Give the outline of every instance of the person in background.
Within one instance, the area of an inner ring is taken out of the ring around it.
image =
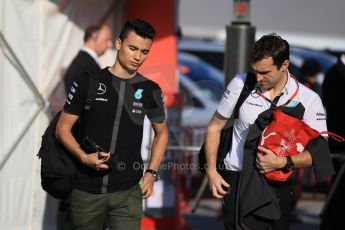
[[[345,219],[341,213],[345,206],[345,201],[344,197],[345,191],[345,142],[337,142],[330,138],[329,143],[330,150],[333,156],[332,160],[335,167],[336,174],[333,179],[333,183],[321,214],[321,219],[320,230],[339,230],[344,229],[345,223]],[[326,110],[327,118],[327,126],[330,131],[343,137],[345,137],[345,121],[344,117],[345,113],[345,108],[344,106],[345,94],[341,92],[344,90],[345,84],[345,53],[340,56],[340,57],[337,63],[328,70],[327,72],[322,86],[323,100]]]
[[[321,87],[317,80],[317,77],[321,70],[321,68],[320,64],[317,60],[313,59],[306,59],[303,64],[301,68],[301,72],[302,78],[301,83],[305,85],[307,87],[311,89],[315,92],[321,97],[322,92]]]
[[[168,130],[162,92],[159,85],[137,72],[139,68],[147,58],[156,33],[153,27],[146,21],[139,19],[130,19],[124,25],[115,41],[117,56],[113,65],[96,72],[99,81],[97,89],[97,95],[88,114],[87,119],[83,119],[83,107],[85,102],[90,81],[87,77],[88,73],[79,76],[74,82],[70,92],[71,96],[67,99],[56,128],[56,134],[57,138],[79,162],[73,189],[69,197],[69,210],[72,229],[92,230],[103,228],[105,220],[111,229],[139,230],[143,213],[142,199],[152,195],[154,182],[158,180],[158,172],[160,164],[164,157],[168,142]],[[155,134],[151,148],[151,154],[148,168],[144,172],[141,154],[141,148],[143,133],[143,124],[145,115],[150,121]],[[82,146],[87,137],[97,148],[96,152],[87,153]],[[78,140],[72,135],[72,127],[80,119],[81,131]]]
[[[345,96],[342,92],[345,86],[345,53],[340,56],[340,57],[337,63],[329,69],[325,76],[322,87],[323,101],[326,109],[327,117],[327,126],[330,131],[343,137],[345,137],[345,118],[344,120],[345,112],[345,107],[342,105],[345,100]],[[334,154],[340,154],[345,156],[345,144],[342,142],[338,142],[330,139],[329,143],[331,152]]]
[[[112,41],[111,32],[110,28],[106,25],[91,25],[86,28],[84,36],[84,44],[83,48],[79,51],[77,55],[72,61],[65,73],[63,79],[65,88],[66,96],[75,79],[80,75],[86,72],[93,70],[100,70],[100,67],[98,58],[106,52],[106,50],[112,47]]]

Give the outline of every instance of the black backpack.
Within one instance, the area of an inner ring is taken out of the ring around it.
[[[55,198],[60,199],[66,199],[72,189],[77,164],[77,160],[56,138],[55,131],[61,112],[60,110],[54,117],[48,126],[43,135],[40,149],[37,155],[41,160],[41,183],[43,190]],[[97,92],[98,81],[96,72],[92,71],[85,74],[85,77],[90,77],[90,84],[88,89],[87,98],[84,105],[83,119],[86,117]],[[77,137],[79,130],[79,120],[73,127],[72,134]]]
[[[233,111],[232,116],[228,119],[227,123],[223,129],[222,129],[220,137],[220,141],[217,154],[217,161],[216,166],[218,171],[221,171],[225,169],[224,160],[226,156],[230,149],[232,141],[233,125],[234,120],[238,118],[239,110],[243,103],[249,95],[254,88],[257,82],[255,74],[251,72],[248,72],[242,91]],[[205,143],[204,142],[198,154],[199,164],[199,171],[205,174],[207,168],[207,164],[204,147]]]

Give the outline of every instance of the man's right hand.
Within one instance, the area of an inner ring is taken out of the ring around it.
[[[206,176],[207,174],[210,190],[212,191],[212,195],[217,198],[223,198],[228,192],[230,188],[230,184],[227,183],[218,172],[214,169],[215,170],[207,170],[206,172]],[[224,187],[226,188],[224,191]]]

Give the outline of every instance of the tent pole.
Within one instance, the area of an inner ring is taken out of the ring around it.
[[[12,153],[18,145],[22,138],[27,132],[30,127],[40,112],[44,107],[45,106],[45,102],[42,96],[37,89],[35,85],[15,54],[7,42],[1,31],[0,32],[0,46],[2,46],[4,51],[4,56],[8,58],[9,62],[17,69],[20,75],[24,81],[28,86],[33,93],[35,97],[35,101],[36,101],[38,105],[38,109],[35,112],[33,116],[25,126],[25,127],[19,135],[15,140],[13,144],[7,153],[5,153],[5,157],[3,159],[0,163],[0,172],[4,166]]]

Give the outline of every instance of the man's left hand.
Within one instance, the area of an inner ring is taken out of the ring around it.
[[[258,148],[260,152],[257,153],[256,161],[256,165],[260,172],[263,173],[267,173],[273,171],[277,169],[280,169],[284,167],[286,163],[286,158],[284,157],[280,157],[278,156],[270,150],[265,148],[261,146],[258,147]]]
[[[141,180],[142,184],[141,183],[141,188],[143,196],[144,200],[145,199],[151,196],[153,192],[154,183],[155,179],[153,175],[150,173],[145,173]]]

